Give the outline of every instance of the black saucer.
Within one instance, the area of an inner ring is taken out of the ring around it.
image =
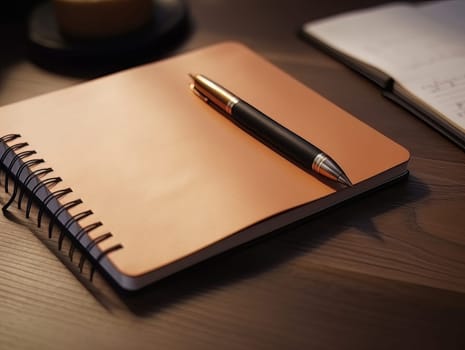
[[[47,54],[57,55],[61,57],[84,58],[106,57],[121,54],[136,53],[148,48],[157,48],[157,45],[162,45],[166,44],[166,39],[169,37],[186,22],[188,13],[187,8],[183,0],[153,0],[153,20],[140,29],[123,36],[113,37],[108,39],[82,40],[72,39],[65,36],[60,31],[55,18],[52,2],[48,1],[38,6],[31,14],[29,21],[29,41],[35,48]]]

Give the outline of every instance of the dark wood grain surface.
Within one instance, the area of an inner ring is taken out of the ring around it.
[[[368,195],[174,275],[135,295],[119,295],[98,276],[93,284],[76,274],[69,262],[58,253],[53,242],[46,241],[32,223],[23,220],[20,212],[13,211],[9,218],[0,216],[0,349],[374,349],[464,349],[465,342],[465,153],[435,131],[382,96],[374,85],[298,38],[297,31],[304,21],[374,4],[380,1],[301,1],[193,0],[189,3],[191,23],[188,34],[165,50],[154,49],[131,62],[81,65],[32,60],[27,43],[24,16],[17,11],[11,16],[2,8],[0,31],[0,106],[66,87],[120,69],[125,65],[144,62],[225,40],[238,40],[249,46],[305,84],[412,151],[410,177],[406,180]],[[0,205],[8,198],[1,194]]]

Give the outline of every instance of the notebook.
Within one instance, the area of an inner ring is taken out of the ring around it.
[[[418,4],[394,3],[337,15],[329,18],[308,22],[302,28],[303,36],[337,58],[375,82],[383,88],[385,95],[401,105],[437,129],[465,150],[465,39],[465,1],[457,0],[427,2]]]
[[[401,177],[406,174],[409,155],[407,150],[319,95],[240,43],[226,42],[200,49],[169,59],[133,68],[72,87],[0,108],[1,168],[42,207],[75,243],[116,285],[128,290],[136,290],[196,263]],[[192,93],[189,87],[191,72],[204,74],[223,85],[288,128],[316,145],[339,163],[354,184],[351,188],[336,185],[303,171],[239,128]],[[10,180],[8,192],[13,194],[13,184]],[[33,159],[45,159],[39,165]]]

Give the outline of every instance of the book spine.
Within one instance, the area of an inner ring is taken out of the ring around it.
[[[63,243],[65,236],[71,242],[67,255],[72,263],[77,248],[80,253],[80,258],[76,265],[82,275],[86,260],[90,265],[89,281],[92,281],[96,269],[100,266],[99,262],[108,254],[124,247],[120,244],[112,245],[104,250],[96,249],[98,244],[113,236],[110,232],[104,233],[90,239],[89,233],[103,225],[100,221],[81,227],[78,222],[92,215],[92,210],[85,210],[74,215],[68,214],[69,210],[83,204],[82,199],[75,199],[67,202],[58,201],[74,191],[70,188],[64,188],[52,191],[52,187],[62,182],[62,178],[51,176],[53,169],[48,167],[43,167],[44,160],[35,157],[37,152],[33,150],[23,150],[29,146],[27,142],[21,142],[20,134],[8,134],[0,137],[0,182],[4,188],[5,193],[9,194],[9,198],[3,206],[2,211],[6,218],[10,217],[9,209],[16,200],[18,210],[25,210],[25,217],[30,219],[33,203],[38,209],[36,223],[39,229],[42,225],[44,214],[49,217],[48,228],[48,239],[52,239],[53,232],[58,229],[59,235],[57,241],[59,251],[63,252]],[[74,225],[78,225],[79,229],[75,234],[71,233],[70,228]],[[50,203],[58,204],[52,211]]]

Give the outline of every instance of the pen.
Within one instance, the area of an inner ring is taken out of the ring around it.
[[[193,81],[190,86],[192,91],[206,102],[221,110],[233,121],[250,134],[286,158],[306,171],[313,171],[325,177],[343,184],[347,186],[352,186],[351,182],[339,165],[321,150],[290,130],[286,128],[221,86],[202,75],[198,74],[195,75],[189,74]]]

